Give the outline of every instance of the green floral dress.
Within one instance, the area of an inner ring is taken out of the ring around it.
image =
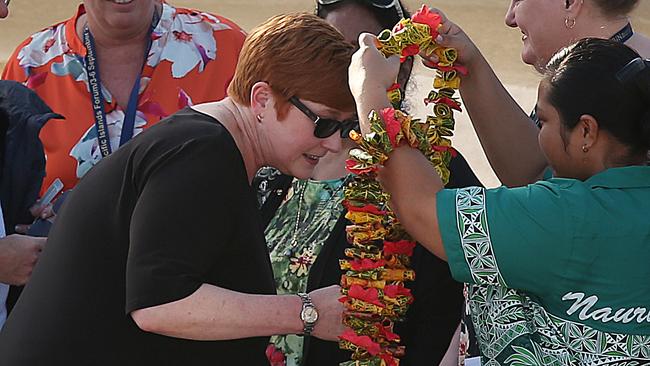
[[[273,269],[278,294],[293,294],[306,291],[309,272],[317,257],[344,209],[342,205],[344,179],[322,181],[306,180],[294,180],[285,200],[268,226],[265,233]],[[303,350],[303,337],[298,335],[273,336],[267,354],[273,366],[296,366],[301,365]]]

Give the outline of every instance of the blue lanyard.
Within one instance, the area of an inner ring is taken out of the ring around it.
[[[630,23],[627,23],[625,27],[624,27],[611,37],[609,39],[620,43],[624,43],[632,37],[634,33],[632,27]]]
[[[87,52],[85,59],[85,66],[89,85],[96,131],[100,150],[102,157],[106,157],[112,153],[108,131],[108,124],[106,119],[105,104],[105,100],[101,89],[100,72],[95,47],[94,39],[88,27],[86,25],[83,32],[83,39]],[[142,70],[141,70],[137,77],[134,85],[131,91],[123,123],[122,128],[119,146],[123,145],[133,137],[137,108]],[[151,48],[152,40],[151,34],[148,38],[144,61],[142,67],[143,69],[146,62]],[[159,19],[157,10],[155,9],[151,27],[152,34]]]

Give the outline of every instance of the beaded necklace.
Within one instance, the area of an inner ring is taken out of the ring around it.
[[[303,205],[305,200],[304,197],[309,181],[297,181],[295,191],[298,196],[298,202],[292,237],[289,248],[287,248],[283,254],[288,257],[293,256],[298,245],[298,239],[303,232],[308,228],[306,227],[300,228],[305,225],[304,221],[308,215],[305,212],[305,217],[302,217]],[[332,216],[334,206],[338,204],[337,198],[342,191],[346,184],[348,178],[345,178],[337,188],[332,191],[329,198],[320,202],[319,203],[316,211],[324,210],[329,211]]]

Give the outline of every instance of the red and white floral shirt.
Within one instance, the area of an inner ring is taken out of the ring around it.
[[[76,32],[76,22],[85,11],[80,4],[77,14],[70,19],[47,28],[33,35],[18,46],[3,72],[2,78],[22,82],[35,91],[55,112],[65,116],[65,120],[53,120],[47,123],[40,133],[47,158],[44,188],[57,178],[61,178],[66,189],[72,188],[85,173],[102,159],[100,152],[85,64],[86,48]],[[222,99],[234,72],[245,34],[236,24],[222,17],[190,9],[179,8],[163,3],[161,18],[152,33],[152,43],[141,78],[138,105],[135,119],[134,136],[163,118],[189,105]],[[106,88],[102,88],[111,147],[114,152],[118,148],[125,111],[118,105]]]

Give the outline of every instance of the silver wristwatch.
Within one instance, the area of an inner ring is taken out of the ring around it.
[[[302,308],[300,313],[300,317],[303,322],[303,335],[310,336],[318,319],[318,312],[311,299],[309,295],[305,293],[298,293],[298,295],[302,301]]]

